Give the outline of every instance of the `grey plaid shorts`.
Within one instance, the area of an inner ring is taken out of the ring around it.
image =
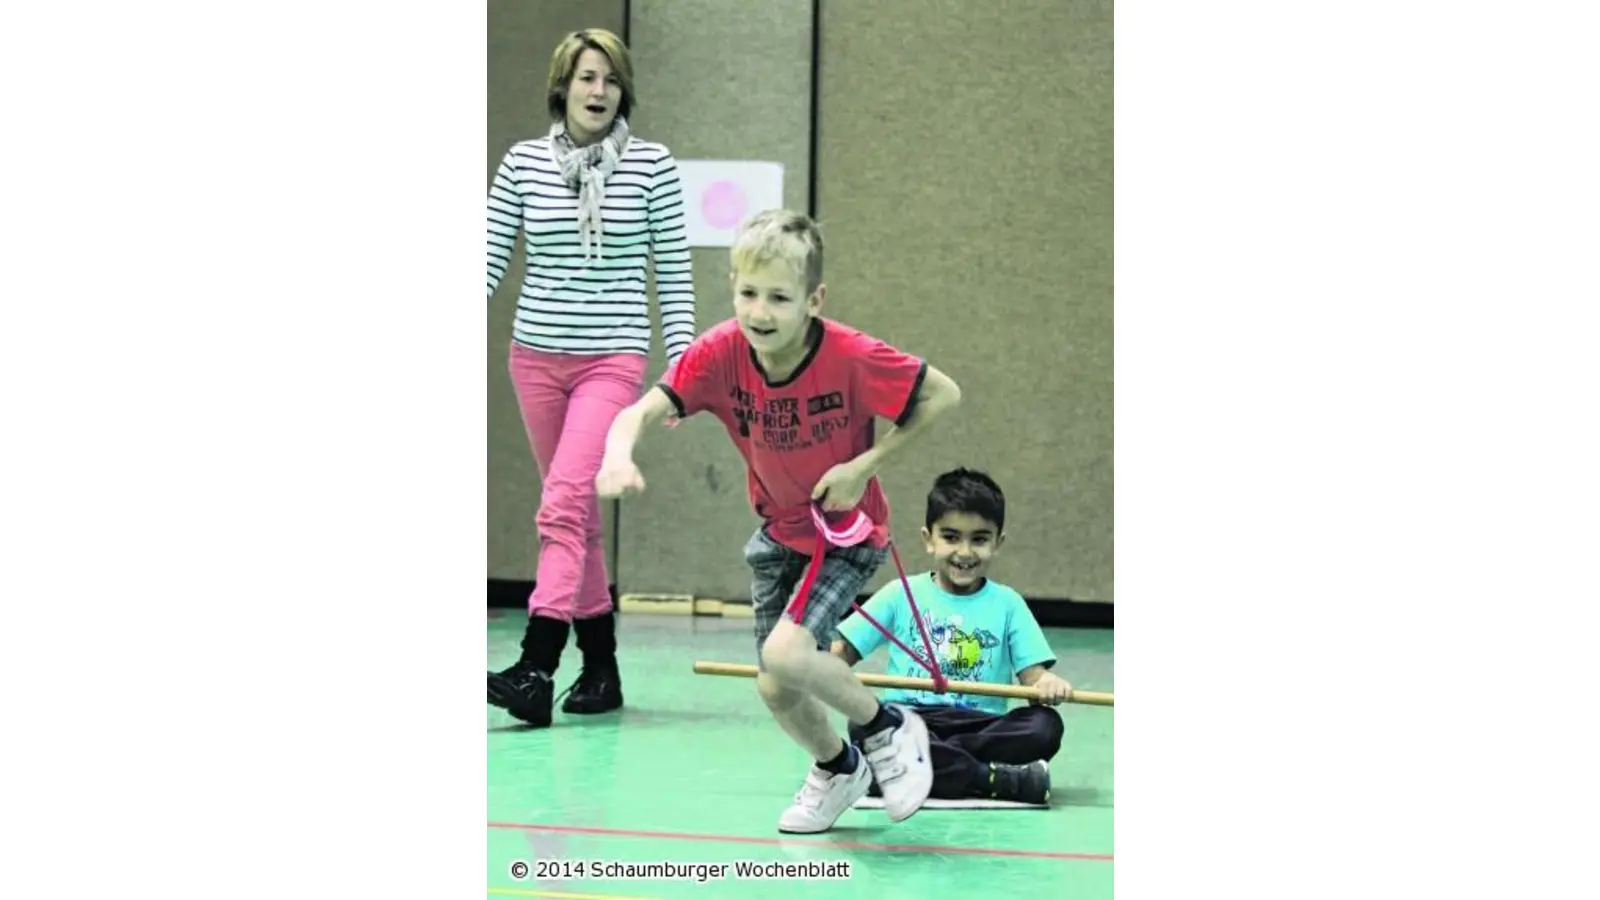
[[[800,625],[808,629],[817,639],[819,649],[828,650],[837,635],[837,626],[888,555],[888,548],[876,549],[866,542],[852,547],[830,547],[813,584]],[[770,538],[763,529],[758,529],[744,547],[744,556],[753,573],[752,598],[758,664],[766,640],[778,623],[803,580],[812,559]]]

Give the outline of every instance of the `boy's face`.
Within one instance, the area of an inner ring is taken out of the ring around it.
[[[948,512],[936,521],[931,529],[923,528],[923,535],[927,551],[934,558],[936,575],[942,588],[953,593],[969,593],[981,586],[989,564],[1003,543],[1004,537],[994,523],[976,514],[961,512]]]
[[[816,293],[808,297],[804,292],[804,285],[795,268],[778,259],[763,265],[736,271],[732,276],[735,314],[743,332],[759,356],[781,359],[803,350],[810,320],[820,311],[826,288],[820,284]]]

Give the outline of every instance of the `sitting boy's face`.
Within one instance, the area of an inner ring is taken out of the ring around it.
[[[927,551],[934,557],[936,577],[944,590],[957,594],[970,593],[981,587],[989,564],[1003,543],[1004,536],[993,522],[974,513],[948,512],[936,521],[931,529],[925,527],[923,534]]]
[[[774,260],[765,264],[737,271],[733,274],[734,308],[741,330],[759,355],[778,358],[803,350],[810,321],[820,307],[824,288],[807,297],[798,268],[782,260]]]

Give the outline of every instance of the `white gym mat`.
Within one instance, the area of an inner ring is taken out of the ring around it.
[[[1049,808],[1047,804],[1033,804],[1002,800],[977,798],[949,799],[929,798],[922,805],[921,809],[1007,809],[1036,810]],[[885,803],[880,797],[864,797],[853,805],[854,809],[882,809]]]

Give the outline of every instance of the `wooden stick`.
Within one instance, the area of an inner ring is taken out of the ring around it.
[[[955,681],[946,681],[947,692],[985,695],[1028,700],[1039,700],[1038,689],[1021,685]],[[870,673],[856,672],[858,678],[865,686],[928,691],[934,691],[934,683],[931,678],[918,678]],[[695,674],[754,678],[759,674],[756,665],[715,662],[696,661],[694,667]],[[1114,706],[1114,693],[1072,690],[1065,702],[1110,707]]]

